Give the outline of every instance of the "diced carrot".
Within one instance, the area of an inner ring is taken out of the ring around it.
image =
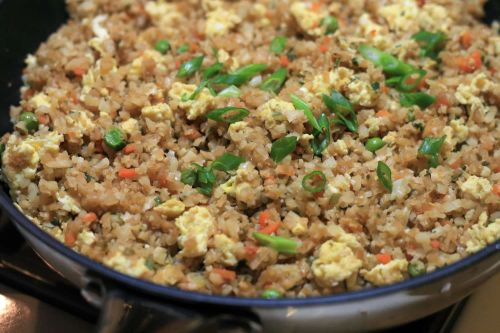
[[[199,48],[199,46],[195,43],[190,43],[190,51],[192,52],[196,52]]]
[[[258,251],[258,247],[254,245],[250,244],[247,244],[244,249],[246,254],[250,256],[254,256],[257,252]]]
[[[480,51],[476,50],[469,56],[461,57],[457,58],[457,63],[460,70],[466,73],[471,73],[480,68],[482,64],[481,55]]]
[[[389,88],[384,84],[381,84],[380,89],[383,93],[387,94],[389,92]]]
[[[43,115],[39,115],[38,117],[39,123],[43,124],[47,124],[49,119],[48,118],[47,116]]]
[[[74,69],[73,68],[73,73],[77,76],[81,76],[85,75],[86,72],[84,68],[78,67]]]
[[[493,193],[498,196],[500,196],[500,184],[494,184],[492,188],[492,193]]]
[[[318,12],[320,11],[322,5],[321,2],[317,1],[319,2],[313,2],[310,7],[311,11]]]
[[[175,66],[178,70],[179,69],[181,65],[181,61],[177,59],[176,61],[175,59]]]
[[[460,36],[460,42],[463,47],[467,49],[472,45],[472,35],[470,31],[464,31]]]
[[[459,169],[462,163],[462,162],[460,158],[458,158],[458,159],[451,163],[450,162],[450,167],[454,170]]]
[[[91,212],[82,216],[82,219],[81,217],[82,222],[89,224],[97,220],[97,215],[95,213]]]
[[[121,178],[127,179],[136,177],[137,175],[137,173],[135,169],[133,169],[121,168],[118,172],[118,176]]]
[[[281,222],[273,222],[275,223],[270,223],[265,227],[260,229],[259,231],[260,233],[269,234],[267,235],[271,234],[275,232],[279,229],[280,223]]]
[[[314,198],[318,199],[324,196],[325,191],[321,191],[321,192],[314,193],[313,196]]]
[[[384,253],[380,253],[376,255],[376,257],[379,263],[383,264],[387,264],[388,263],[392,260],[392,256],[389,254]]]
[[[442,94],[437,95],[436,104],[438,106],[450,106],[450,103],[447,97]]]
[[[376,29],[372,29],[369,33],[372,37],[375,37],[377,34],[378,33]]]
[[[123,152],[126,154],[130,154],[134,152],[135,152],[136,148],[135,144],[128,144],[123,148]]]
[[[65,231],[64,236],[64,243],[69,246],[71,246],[75,244],[77,238],[75,233],[67,228]]]
[[[185,130],[184,135],[187,138],[191,140],[194,140],[201,137],[202,135],[197,129],[193,127],[189,127],[189,128]]]
[[[229,281],[231,281],[235,279],[236,277],[236,273],[233,271],[221,268],[213,268],[213,272],[214,272],[221,276],[224,280]]]
[[[268,218],[269,220],[270,215],[268,211],[263,211],[259,213],[259,216],[258,221],[260,226],[263,227],[267,224]]]
[[[385,110],[381,110],[376,113],[376,116],[379,117],[383,118],[391,116],[390,115],[390,114],[387,110],[383,109]]]
[[[288,66],[290,62],[289,63],[289,59],[286,54],[281,54],[279,58],[280,65],[284,66],[282,67],[286,67]]]
[[[328,51],[331,40],[329,37],[325,37],[319,47],[320,52],[325,53]]]
[[[425,5],[426,1],[427,0],[418,0],[416,1],[418,6],[419,7],[423,7]]]
[[[435,249],[439,249],[440,247],[440,241],[438,240],[431,240],[430,245],[431,243],[431,247]]]

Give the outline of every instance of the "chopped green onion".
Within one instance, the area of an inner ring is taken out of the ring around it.
[[[270,92],[274,92],[276,94],[280,91],[284,84],[288,73],[286,69],[284,68],[280,68],[264,80],[260,85],[260,89],[266,91]]]
[[[327,95],[323,94],[323,101],[330,111],[332,111],[337,117],[332,121],[336,124],[344,125],[348,129],[352,132],[357,132],[358,126],[357,117],[351,104],[343,95],[336,91],[332,91],[331,97]]]
[[[260,245],[273,248],[280,253],[295,254],[297,251],[297,242],[293,240],[287,238],[276,236],[269,235],[257,232],[253,232],[253,237],[258,241]]]
[[[420,261],[416,261],[411,263],[408,265],[408,272],[411,277],[415,277],[420,276],[426,273],[426,268],[424,263]]]
[[[380,88],[380,83],[378,82],[373,82],[371,85],[371,86],[374,91],[378,91]]]
[[[181,172],[181,182],[188,185],[194,186],[195,182],[196,184],[197,174],[196,169],[189,168]]]
[[[203,62],[204,58],[204,56],[199,56],[183,63],[182,64],[177,74],[177,77],[182,78],[184,78],[192,76],[195,72],[199,70]]]
[[[290,95],[292,103],[296,109],[301,110],[303,111],[309,123],[315,130],[320,131],[322,130],[313,114],[311,107],[304,101],[296,95],[294,93]]]
[[[233,85],[230,86],[224,89],[217,94],[217,96],[222,97],[228,97],[235,98],[240,97],[241,93],[240,89],[237,87]]]
[[[160,197],[161,196],[156,196],[154,199],[155,205],[157,206],[162,204],[163,202]]]
[[[426,31],[420,31],[411,37],[415,40],[421,45],[421,56],[428,57],[433,59],[437,59],[439,53],[444,47],[444,43],[446,39],[446,35],[441,32],[434,33]]]
[[[408,110],[407,113],[407,119],[410,123],[411,122],[415,121],[415,117],[413,112],[412,110]]]
[[[321,26],[325,26],[326,28],[325,34],[333,34],[338,28],[338,22],[336,18],[330,15],[325,17],[321,20]]]
[[[224,107],[207,112],[207,118],[220,122],[231,124],[240,121],[251,113],[245,108],[231,107]]]
[[[155,45],[155,49],[159,52],[164,55],[165,54],[169,51],[171,47],[169,41],[167,40],[159,40]]]
[[[201,193],[207,196],[211,194],[216,181],[215,175],[213,171],[210,167],[203,167],[197,164],[193,164],[193,167],[185,170],[181,173],[181,181],[185,184],[190,185],[196,188]]]
[[[379,182],[390,192],[392,192],[393,185],[392,180],[392,174],[391,170],[388,165],[381,161],[379,161],[377,167],[377,174]]]
[[[201,92],[207,85],[208,84],[208,80],[202,80],[200,83],[200,84],[191,95],[189,95],[186,93],[185,93],[181,96],[181,100],[182,102],[186,102],[190,100],[195,100]]]
[[[406,74],[402,77],[400,81],[398,86],[398,90],[404,92],[409,92],[413,91],[418,87],[420,83],[424,78],[427,73],[425,70],[418,69],[415,72]]]
[[[145,260],[144,265],[150,270],[154,270],[155,266],[154,260],[150,257],[149,257]]]
[[[218,62],[206,68],[203,72],[203,79],[207,80],[218,74],[222,69],[224,65],[224,64]]]
[[[210,167],[213,169],[221,171],[228,172],[234,170],[236,170],[239,166],[241,164],[245,162],[245,158],[234,155],[229,153],[226,153],[221,156],[215,160],[213,162]]]
[[[326,184],[327,180],[325,174],[321,171],[316,170],[305,175],[302,181],[302,187],[307,191],[311,193],[318,193],[324,191]]]
[[[382,68],[385,73],[394,76],[402,76],[411,73],[415,71],[414,67],[399,60],[390,54],[379,50],[377,48],[364,44],[359,47],[359,51],[364,58],[372,62],[376,65]]]
[[[104,143],[110,148],[116,151],[118,151],[122,149],[126,144],[125,137],[121,130],[115,127],[111,127],[107,132],[104,137]]]
[[[267,289],[262,292],[261,297],[267,299],[273,299],[282,298],[283,296],[283,294],[277,290],[275,289]]]
[[[297,137],[293,136],[289,136],[278,139],[273,143],[271,148],[270,157],[277,163],[281,162],[284,158],[295,150],[297,143]]]
[[[287,38],[282,36],[276,36],[272,41],[270,45],[270,51],[276,55],[277,55],[281,54],[284,50],[287,42]]]
[[[330,143],[331,139],[330,121],[326,115],[323,112],[318,119],[318,124],[320,128],[320,131],[313,129],[313,133],[314,137],[311,143],[311,147],[315,156],[320,156]]]
[[[437,167],[439,164],[439,154],[442,146],[446,138],[446,135],[438,138],[430,137],[425,137],[418,151],[419,154],[428,158],[428,160],[430,167]]]
[[[401,93],[400,98],[400,102],[401,106],[406,107],[410,107],[414,105],[416,105],[422,109],[424,109],[428,107],[433,104],[436,100],[436,97],[422,92],[418,92],[414,93]]]
[[[32,133],[37,131],[39,127],[39,121],[35,114],[31,112],[22,112],[20,115],[19,119],[24,123],[25,127],[28,131],[28,132]]]
[[[221,74],[212,79],[213,84],[219,84],[239,86],[247,82],[252,78],[267,68],[266,64],[251,64],[241,68],[230,74]]]
[[[373,137],[375,138],[371,138],[366,142],[365,146],[368,151],[373,152],[377,151],[385,145],[384,141],[381,138],[377,137]]]
[[[177,50],[177,54],[182,54],[188,51],[189,49],[189,45],[186,43],[182,44]]]

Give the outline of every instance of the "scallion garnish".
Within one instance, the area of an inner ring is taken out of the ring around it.
[[[199,56],[192,59],[181,64],[180,68],[177,74],[177,77],[182,78],[184,78],[192,76],[195,72],[199,70],[203,62],[204,56]]]
[[[413,93],[401,93],[400,96],[400,102],[401,106],[406,107],[410,107],[414,105],[416,105],[422,109],[424,109],[428,107],[433,104],[436,100],[436,97],[422,92],[417,92]]]
[[[336,18],[330,15],[325,17],[320,21],[321,26],[325,26],[326,30],[325,31],[325,35],[332,34],[338,29],[338,22]]]
[[[169,51],[171,47],[169,41],[167,40],[159,40],[155,45],[155,49],[159,52],[164,55],[165,54]]]
[[[267,299],[273,299],[282,298],[283,296],[283,294],[277,290],[275,289],[273,289],[269,288],[271,289],[266,289],[262,292],[261,297]]]
[[[358,128],[358,124],[357,117],[351,104],[343,95],[334,90],[330,96],[324,94],[322,95],[324,104],[328,107],[328,109],[336,115],[336,118],[332,121],[336,124],[344,125],[348,129],[352,132],[357,132]]]
[[[309,123],[313,128],[314,129],[321,132],[321,128],[318,123],[309,105],[295,94],[291,94],[290,96],[292,103],[296,109],[301,110],[303,111]]]
[[[390,192],[392,192],[393,185],[392,178],[392,174],[391,170],[388,165],[381,161],[379,161],[377,165],[377,170],[376,170],[379,182]]]
[[[265,234],[264,233],[254,232],[253,237],[258,241],[260,245],[272,248],[279,252],[279,253],[294,254],[297,252],[297,242],[291,239],[286,238],[278,236],[274,236]]]
[[[235,86],[232,85],[224,89],[217,94],[217,96],[222,97],[227,97],[236,98],[240,96],[241,94],[241,92],[239,88]]]
[[[207,118],[220,122],[231,124],[240,121],[251,113],[245,108],[231,107],[224,107],[207,112]]]
[[[284,158],[295,150],[297,143],[297,137],[293,136],[289,136],[278,139],[273,143],[271,148],[270,157],[277,163],[281,162]]]
[[[284,68],[280,68],[264,80],[259,86],[261,90],[272,92],[276,94],[280,91],[284,84],[286,80],[287,74],[287,70]]]
[[[421,46],[421,56],[428,57],[433,59],[437,59],[439,53],[444,47],[444,43],[446,39],[446,35],[441,32],[434,33],[426,31],[420,31],[411,37],[418,42]]]
[[[281,54],[284,50],[287,42],[287,38],[282,36],[276,36],[272,41],[270,45],[270,51],[276,55],[277,55]]]
[[[303,180],[302,181],[302,187],[307,191],[311,193],[318,193],[324,191],[327,182],[326,177],[322,171],[317,170],[311,172],[304,176]]]
[[[236,170],[239,166],[241,164],[245,162],[245,158],[241,157],[228,153],[224,153],[224,154],[213,161],[210,167],[213,169],[221,171],[228,172],[234,170]]]
[[[401,61],[390,54],[379,50],[377,48],[364,44],[359,47],[359,51],[364,58],[370,61],[376,65],[382,68],[385,73],[391,76],[401,76],[412,73],[416,70],[414,67]]]
[[[239,69],[232,73],[228,74],[221,74],[213,78],[212,81],[213,84],[218,84],[240,86],[247,82],[252,78],[267,68],[266,64],[250,64]]]
[[[182,54],[188,51],[189,49],[189,45],[186,43],[182,44],[177,50],[177,54]]]
[[[323,112],[318,119],[318,123],[320,130],[313,129],[313,133],[314,137],[311,143],[311,147],[313,151],[314,155],[319,156],[321,155],[323,151],[327,148],[330,143],[331,139],[330,121],[326,115]]]
[[[207,80],[218,74],[222,69],[224,66],[224,64],[218,62],[206,68],[203,72],[203,79]]]
[[[418,151],[419,155],[426,157],[428,160],[430,167],[437,167],[439,164],[439,154],[442,146],[446,138],[446,135],[438,138],[430,137],[425,137]]]

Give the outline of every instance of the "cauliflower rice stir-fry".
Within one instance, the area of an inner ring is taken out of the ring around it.
[[[1,139],[3,176],[18,207],[43,230],[80,253],[124,273],[160,284],[206,293],[252,297],[303,297],[336,293],[395,283],[446,266],[500,239],[500,71],[500,47],[499,24],[488,27],[478,22],[484,0],[412,0],[296,1],[288,0],[222,1],[218,0],[160,1],[67,0],[71,19],[26,59],[21,103],[10,111],[15,130]]]

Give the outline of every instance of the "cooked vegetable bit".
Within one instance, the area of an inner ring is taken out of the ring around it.
[[[302,187],[307,191],[311,193],[318,193],[324,191],[327,182],[325,174],[322,171],[316,170],[305,175],[302,181]]]
[[[385,145],[384,141],[380,138],[379,137],[376,137],[368,139],[365,145],[366,149],[372,152],[374,152],[380,149]]]
[[[415,93],[402,93],[400,96],[400,102],[401,106],[406,107],[410,107],[416,104],[419,108],[424,109],[435,103],[437,97],[421,92],[417,92]]]
[[[32,133],[37,131],[39,127],[39,121],[35,114],[31,112],[22,112],[20,115],[19,120],[24,123],[25,127],[28,131],[28,132]]]
[[[168,40],[159,40],[155,45],[155,49],[163,55],[167,53],[171,48],[170,44]]]
[[[211,111],[207,113],[207,118],[220,122],[231,124],[240,121],[249,115],[251,113],[247,109],[243,108],[233,107],[226,107],[224,108],[216,109]]]
[[[437,59],[440,51],[444,48],[444,44],[446,39],[446,35],[442,32],[433,33],[428,31],[422,30],[411,37],[418,42],[421,46],[421,56],[428,57],[433,59]]]
[[[193,75],[199,70],[203,62],[204,58],[204,56],[199,56],[192,59],[181,64],[180,68],[177,74],[178,79],[179,78],[187,78]]]
[[[272,41],[270,47],[271,52],[275,54],[276,55],[280,55],[284,50],[288,39],[286,37],[280,36],[276,36]]]
[[[275,72],[268,77],[261,83],[260,88],[261,90],[272,92],[276,94],[280,91],[284,84],[286,80],[287,74],[287,70],[284,68],[280,68]]]
[[[430,167],[437,167],[439,164],[439,154],[442,146],[446,139],[446,135],[437,138],[431,137],[425,137],[418,151],[419,155],[427,157]]]
[[[272,248],[280,253],[291,254],[295,254],[297,251],[297,242],[293,240],[284,237],[269,235],[258,232],[254,232],[253,237],[258,241],[260,245]]]
[[[297,137],[293,136],[288,136],[277,140],[273,142],[271,149],[270,155],[273,160],[277,163],[281,162],[283,159],[295,150],[297,143]]]
[[[332,34],[336,32],[338,28],[338,22],[336,18],[335,17],[328,15],[330,16],[327,16],[322,19],[320,24],[326,28],[325,33],[326,34]]]
[[[392,178],[392,174],[391,170],[388,165],[381,161],[379,161],[377,165],[377,174],[379,182],[390,192],[392,192],[393,186]]]
[[[331,96],[323,94],[322,96],[324,104],[328,107],[328,109],[336,115],[336,118],[333,119],[333,123],[345,126],[345,127],[352,132],[357,132],[358,128],[358,123],[356,114],[351,104],[343,95],[336,91],[332,91]]]
[[[126,146],[126,143],[125,136],[121,130],[115,127],[111,127],[107,132],[104,137],[104,143],[110,148],[116,151],[120,150]]]

